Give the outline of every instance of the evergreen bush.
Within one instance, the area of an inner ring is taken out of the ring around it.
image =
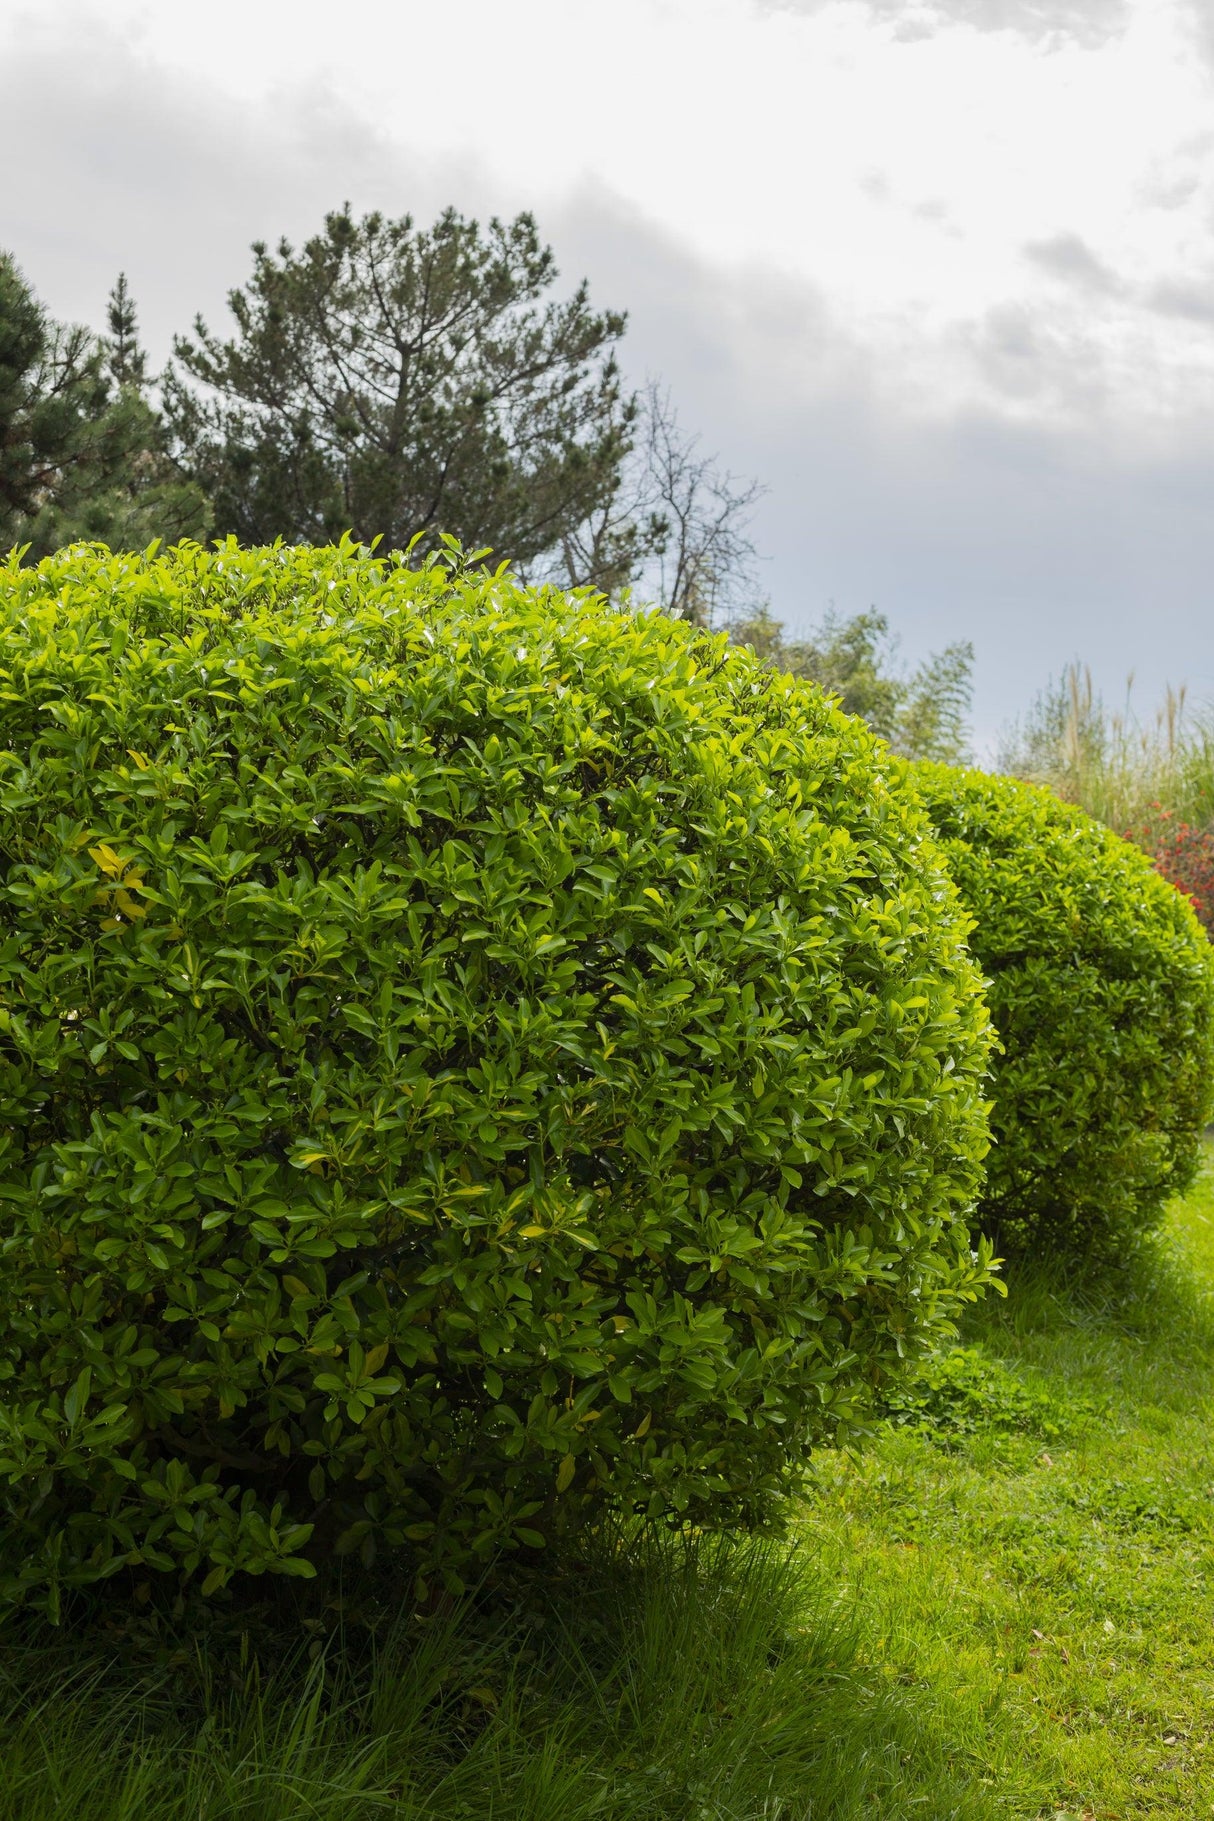
[[[1214,1086],[1214,953],[1188,899],[1164,880],[1141,850],[1044,788],[972,770],[918,764],[912,770],[974,925],[969,945],[988,980],[988,999],[1001,1047],[994,1063],[992,1137],[980,1223],[1004,1250],[1041,1242],[1082,1254],[1118,1251],[1156,1224],[1168,1199],[1193,1181]]]
[[[57,1608],[62,1591],[130,1570],[186,1573],[211,1593],[240,1572],[310,1575],[333,1553],[402,1546],[423,1585],[449,1584],[500,1548],[532,1547],[603,1508],[710,1527],[764,1523],[818,1441],[854,1434],[879,1390],[934,1341],[989,1274],[965,1227],[985,1148],[987,1021],[958,906],[919,808],[864,727],[718,637],[590,595],[536,591],[446,558],[375,560],[357,547],[237,549],[124,558],[83,546],[0,577],[0,1595]]]

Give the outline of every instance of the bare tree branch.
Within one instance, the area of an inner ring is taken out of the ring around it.
[[[727,624],[737,613],[753,613],[757,607],[756,548],[748,533],[754,503],[767,491],[763,483],[739,479],[700,449],[700,437],[684,432],[668,391],[650,377],[639,395],[635,441],[616,490],[596,514],[562,540],[562,574],[552,577],[573,585],[589,585],[610,591],[628,584],[635,597],[700,626]]]

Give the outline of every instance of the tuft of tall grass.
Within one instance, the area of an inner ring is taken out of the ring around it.
[[[1183,687],[1167,689],[1163,703],[1150,716],[1140,717],[1133,702],[1133,677],[1128,678],[1123,706],[1111,710],[1094,689],[1089,667],[1073,664],[1041,693],[1027,716],[1005,734],[997,763],[999,770],[1048,787],[1110,827],[1150,845],[1159,827],[1170,822],[1203,831],[1214,825],[1214,720],[1206,713],[1195,713]]]
[[[86,1630],[68,1641],[39,1635],[0,1651],[0,1821],[331,1821],[758,1821],[858,1821],[861,1816],[995,1821],[994,1797],[956,1756],[929,1698],[870,1673],[849,1603],[803,1559],[766,1542],[733,1545],[691,1540],[603,1550],[597,1559],[562,1565],[489,1606],[472,1602],[424,1621],[400,1616],[368,1644],[334,1636],[313,1658],[306,1643],[208,1650],[185,1639],[142,1667]]]

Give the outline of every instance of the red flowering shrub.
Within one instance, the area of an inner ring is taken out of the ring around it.
[[[1208,931],[1214,931],[1214,829],[1196,827],[1177,818],[1174,812],[1155,803],[1151,822],[1126,832],[1125,838],[1134,842],[1150,855],[1158,872],[1188,897],[1199,919]]]

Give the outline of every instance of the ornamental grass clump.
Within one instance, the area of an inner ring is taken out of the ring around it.
[[[1161,877],[1143,851],[1043,788],[971,770],[921,764],[911,768],[974,924],[969,945],[987,978],[987,997],[1000,1042],[991,1086],[993,1142],[979,1219],[1003,1250],[1040,1243],[1082,1255],[1122,1252],[1157,1224],[1167,1200],[1192,1183],[1214,1091],[1214,952],[1188,898]]]
[[[989,1273],[965,1229],[984,1154],[988,1026],[959,908],[918,804],[861,725],[735,648],[685,625],[432,559],[417,569],[352,547],[237,549],[128,557],[81,547],[0,577],[0,1595],[58,1609],[62,1591],[128,1572],[192,1576],[211,1594],[244,1573],[312,1574],[335,1553],[400,1549],[422,1591],[607,1510],[717,1529],[768,1522],[816,1443],[855,1434],[880,1387],[932,1344]]]

